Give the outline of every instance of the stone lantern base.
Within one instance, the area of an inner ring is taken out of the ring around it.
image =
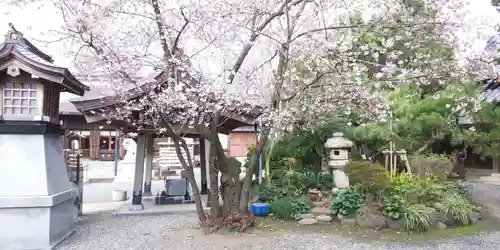
[[[51,249],[72,233],[74,229],[75,199],[78,191],[70,183],[60,140],[60,135],[56,133],[44,134],[0,134],[0,249],[16,250],[21,249]]]
[[[347,188],[349,185],[349,179],[343,169],[333,169],[334,185],[335,187],[340,189],[343,188]]]

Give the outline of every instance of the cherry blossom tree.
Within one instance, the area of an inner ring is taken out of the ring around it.
[[[105,6],[92,4],[73,6],[63,6],[68,31],[81,46],[75,53],[82,68],[105,68],[112,80],[121,79],[117,87],[124,91],[128,88],[136,87],[145,92],[139,98],[127,99],[129,94],[124,94],[124,106],[104,113],[114,119],[128,120],[139,126],[155,126],[173,139],[181,162],[189,172],[188,176],[194,189],[200,220],[205,222],[192,169],[192,159],[184,159],[181,150],[188,150],[181,136],[186,129],[196,129],[202,136],[210,141],[212,150],[211,183],[212,190],[217,190],[217,172],[221,173],[222,186],[227,187],[221,193],[225,203],[219,211],[219,195],[214,192],[210,225],[216,229],[224,224],[242,230],[252,224],[247,208],[252,174],[255,170],[257,159],[252,159],[247,175],[241,184],[238,175],[238,169],[229,165],[217,136],[217,127],[228,118],[227,112],[237,116],[251,114],[258,106],[266,109],[261,121],[265,126],[258,144],[257,152],[261,151],[271,131],[267,127],[285,125],[294,119],[295,114],[279,108],[281,102],[290,100],[320,80],[326,74],[336,75],[330,81],[330,93],[336,87],[337,93],[322,101],[325,107],[329,100],[335,103],[330,109],[337,109],[350,104],[361,107],[369,117],[379,117],[383,108],[381,100],[344,76],[346,69],[339,58],[335,64],[324,65],[325,72],[317,68],[317,75],[310,79],[303,77],[304,86],[297,88],[286,87],[290,79],[289,64],[295,61],[295,56],[326,52],[330,48],[340,45],[343,41],[329,31],[336,32],[344,39],[346,30],[352,27],[342,22],[326,24],[323,18],[316,18],[310,23],[309,19],[322,12],[340,7],[335,3],[319,6],[313,2],[297,0],[277,2],[273,7],[266,2],[259,3],[231,2],[226,1],[206,3],[196,8],[187,4],[170,8],[156,1],[150,1],[137,12],[137,1],[130,1],[130,10],[122,0],[120,7],[110,4]],[[200,70],[204,74],[198,74],[194,64],[204,60],[188,55],[230,51],[237,36],[243,36],[241,48],[222,59],[234,62],[217,70],[210,69]],[[149,66],[156,67],[163,71],[158,80],[150,85],[140,74]],[[151,37],[156,37],[161,55],[147,54],[148,46],[154,46]],[[189,47],[190,38],[203,45],[200,50],[188,53],[183,49]],[[144,33],[137,41],[126,38],[137,35],[138,26],[146,20],[151,22],[139,30]],[[144,43],[141,39],[149,38],[147,46],[138,46],[137,42]],[[133,23],[132,16],[139,16],[138,23]],[[143,114],[130,120],[137,111]],[[333,39],[324,39],[324,35],[331,35]],[[162,18],[167,14],[177,18]],[[127,23],[117,25],[121,19]],[[311,112],[321,112],[318,107]],[[157,30],[148,34],[149,29]],[[273,73],[273,65],[277,62]]]
[[[64,20],[58,33],[73,49],[68,52],[75,58],[75,66],[84,75],[98,75],[120,94],[119,105],[111,110],[102,110],[101,114],[111,119],[126,120],[140,128],[152,128],[173,138],[180,161],[186,170],[192,187],[200,221],[212,231],[224,225],[242,230],[253,224],[248,209],[251,178],[257,167],[257,157],[272,134],[291,125],[301,124],[329,112],[342,112],[348,109],[354,109],[367,119],[379,119],[386,116],[387,104],[375,87],[357,79],[357,73],[367,72],[367,67],[360,67],[364,55],[385,54],[392,43],[388,41],[354,50],[358,41],[352,32],[379,29],[405,30],[417,27],[445,27],[450,35],[458,28],[464,28],[459,22],[464,14],[462,1],[408,1],[403,4],[399,1],[357,0],[348,1],[278,0],[269,1],[221,0],[162,1],[154,0],[110,0],[104,1],[58,0],[51,3],[59,8]],[[258,121],[263,128],[244,180],[238,178],[239,170],[224,154],[217,133],[220,126],[232,119],[251,121],[250,117],[260,115]],[[221,173],[223,204],[219,204],[219,194],[213,191],[211,216],[208,220],[202,208],[194,176],[192,159],[181,151],[188,150],[182,135],[189,130],[194,130],[211,143],[211,189],[217,190],[217,175]],[[414,5],[435,6],[439,13],[433,20],[410,18],[396,21],[391,15],[395,10],[412,9]],[[412,76],[406,69],[408,65],[387,60],[374,68],[371,74],[387,77],[399,76],[403,80]],[[438,70],[430,64],[420,70],[429,73]],[[364,13],[357,22],[352,22],[352,13]],[[415,44],[402,44],[398,50],[402,50]]]

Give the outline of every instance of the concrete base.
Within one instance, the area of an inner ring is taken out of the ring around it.
[[[129,211],[140,211],[144,210],[144,208],[143,204],[135,204],[137,205],[132,204],[130,205],[129,206]]]
[[[130,201],[124,204],[117,209],[111,214],[114,216],[152,216],[168,214],[196,214],[196,204],[186,204],[164,205],[153,205],[153,197],[150,198],[146,197],[143,200],[143,210],[130,210]],[[207,197],[202,195],[202,204],[205,204]],[[204,207],[204,211],[207,212],[209,211],[209,207]]]
[[[74,219],[76,207],[75,199],[79,191],[70,184],[59,134],[15,135],[0,134],[0,166],[1,170],[0,179],[0,249],[19,250],[52,249],[74,231]]]
[[[30,207],[0,208],[0,220],[4,226],[0,226],[0,249],[18,250],[35,249],[52,249],[74,232],[74,224],[73,222],[75,210],[74,200],[70,199],[58,204],[45,204],[46,206],[40,204],[35,207]],[[23,200],[19,196],[17,200]]]

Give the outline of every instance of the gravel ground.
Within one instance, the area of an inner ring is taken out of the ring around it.
[[[133,250],[165,249],[172,250],[182,250],[191,249],[195,250],[228,249],[298,249],[302,250],[311,249],[317,250],[326,249],[330,250],[341,249],[345,250],[380,249],[440,249],[453,250],[462,249],[473,250],[477,249],[486,250],[500,249],[500,233],[492,233],[447,240],[428,242],[424,245],[413,245],[391,244],[384,242],[373,242],[369,244],[360,242],[355,239],[343,236],[314,233],[305,233],[297,232],[278,235],[246,234],[242,236],[220,235],[203,236],[196,227],[196,215],[169,215],[141,217],[137,216],[123,217],[112,217],[109,213],[103,214],[90,215],[83,219],[75,234],[60,246],[58,250],[82,250],[86,249],[93,250],[99,249],[106,250],[122,249]]]
[[[472,193],[472,199],[476,202],[483,205],[483,206],[488,212],[490,214],[500,220],[500,185],[496,184],[483,183],[479,182],[469,182],[473,186]]]
[[[389,242],[373,241],[369,244],[350,237],[329,234],[296,232],[289,232],[278,235],[254,234],[246,234],[242,236],[224,235],[217,234],[208,236],[202,235],[196,227],[197,220],[195,215],[178,215],[113,217],[108,212],[84,217],[73,236],[64,242],[58,249],[63,250],[112,250],[117,249],[138,250],[161,249],[171,250],[252,249],[282,249],[319,250],[323,249],[333,250],[337,249],[348,250],[402,249],[457,250],[500,250],[500,232],[487,233],[471,236],[435,241],[429,241],[424,244],[415,245],[414,243],[405,245],[400,243],[389,244]],[[479,183],[471,183],[474,185],[473,196],[476,201],[486,204],[493,216],[500,218],[500,194],[498,185]]]

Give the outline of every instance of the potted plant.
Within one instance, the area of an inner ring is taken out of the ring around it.
[[[307,195],[310,200],[314,202],[314,201],[318,201],[320,198],[321,191],[319,189],[315,188],[310,188],[308,191]]]
[[[321,197],[321,193],[323,177],[322,173],[317,173],[311,172],[307,174],[306,182],[306,186],[308,189],[307,195],[308,197],[311,201],[319,201]]]

